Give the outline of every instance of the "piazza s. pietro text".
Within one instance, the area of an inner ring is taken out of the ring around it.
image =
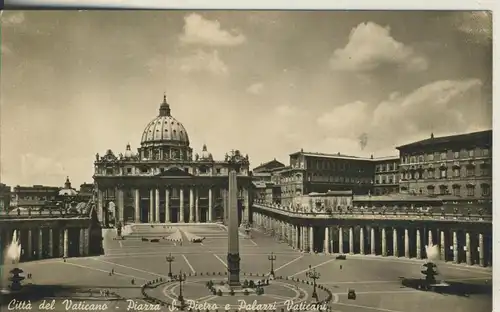
[[[9,10],[1,13],[0,216],[0,311],[388,311],[392,312],[491,311],[493,254],[492,213],[493,124],[492,117],[492,14],[484,11],[261,11]]]

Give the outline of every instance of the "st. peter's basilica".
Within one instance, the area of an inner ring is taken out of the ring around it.
[[[140,146],[135,154],[127,144],[125,152],[117,155],[110,149],[102,156],[96,154],[94,179],[96,189],[99,221],[105,225],[120,223],[183,223],[223,221],[226,217],[228,178],[231,156],[241,154],[237,149],[227,153],[224,160],[215,160],[204,144],[200,153],[193,153],[188,134],[183,124],[172,116],[170,107],[165,95],[159,109],[159,114],[148,123],[143,131]],[[248,155],[243,157],[243,163],[238,173],[238,202],[240,222],[249,222],[250,191],[251,183]]]

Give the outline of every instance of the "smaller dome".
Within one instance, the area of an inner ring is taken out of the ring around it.
[[[126,158],[131,158],[133,155],[131,149],[130,144],[127,144],[126,149],[124,156]]]
[[[200,160],[208,160],[212,161],[213,159],[212,155],[211,153],[207,151],[207,147],[204,143],[202,151],[200,155]]]
[[[77,191],[71,187],[71,183],[69,179],[69,177],[67,177],[64,187],[59,191],[59,195],[62,196],[75,196],[77,195]]]

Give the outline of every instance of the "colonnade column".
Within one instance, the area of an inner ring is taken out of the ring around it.
[[[53,229],[51,228],[49,228],[48,233],[48,254],[49,258],[50,258],[54,257],[54,253],[53,234]]]
[[[199,191],[197,188],[195,191],[195,222],[199,223],[198,222],[200,221],[199,216]]]
[[[26,253],[27,251],[28,259],[32,259],[33,255],[32,240],[32,230],[30,229],[28,229],[27,248]]]
[[[135,219],[135,223],[140,223],[140,193],[139,189],[135,189],[134,192],[134,205]]]
[[[427,245],[429,246],[433,245],[433,235],[432,230],[429,229],[428,232],[428,240]]]
[[[314,247],[314,234],[313,230],[314,230],[312,226],[310,226],[309,229],[309,244],[310,248],[309,249],[310,253],[314,253],[315,252]]]
[[[213,221],[213,209],[212,191],[212,187],[210,187],[208,191],[208,203],[209,207],[208,208],[208,221],[211,222]],[[259,218],[260,220],[260,217]]]
[[[157,223],[161,222],[160,221],[160,192],[158,188],[156,188],[155,191],[155,218],[154,222]]]
[[[360,230],[360,254],[363,255],[365,254],[365,244],[364,231],[364,227],[361,227]]]
[[[376,249],[375,232],[375,228],[371,227],[370,232],[370,243],[371,255],[376,255]]]
[[[292,224],[293,241],[293,247],[294,249],[298,249],[299,245],[298,239],[298,235],[297,226],[293,225]]]
[[[339,227],[339,253],[342,254],[344,253],[343,242],[343,228],[341,227]]]
[[[80,256],[84,254],[84,229],[82,228],[80,228],[79,235],[79,256]]]
[[[155,221],[153,220],[154,214],[154,198],[153,189],[151,189],[150,192],[149,212],[148,217],[148,223],[152,223]]]
[[[479,261],[480,266],[484,266],[485,265],[484,256],[484,235],[481,233],[479,233],[478,241],[478,245]]]
[[[422,257],[421,250],[422,252],[421,245],[421,234],[420,229],[417,228],[416,231],[416,257],[417,259],[421,259]]]
[[[454,229],[453,234],[453,261],[454,263],[458,263],[458,242],[457,233]]]
[[[349,252],[350,254],[354,254],[354,234],[353,227],[349,227]]]
[[[64,233],[65,229],[64,228],[60,228],[62,229],[59,229],[59,255],[57,256],[62,257],[64,257],[65,253],[64,244],[65,246]]]
[[[393,256],[398,257],[399,257],[398,244],[398,232],[397,228],[393,228]]]
[[[445,261],[446,261],[446,245],[445,236],[445,232],[446,231],[442,230],[440,232],[440,260]]]
[[[38,249],[37,254],[38,252],[38,257],[39,259],[43,259],[43,230],[41,227],[39,230],[38,245]]]
[[[406,228],[405,227],[404,234],[404,240],[405,256],[406,258],[410,258],[410,241],[409,230]]]
[[[178,219],[180,223],[184,223],[184,191],[182,187],[182,185],[180,189],[179,188],[180,204],[179,213],[179,217]]]
[[[386,229],[384,228],[382,228],[381,238],[382,242],[381,240],[382,251],[381,252],[383,257],[387,256],[387,250]]]
[[[170,189],[167,187],[165,190],[165,223],[169,223],[171,222],[170,215]]]
[[[472,265],[471,250],[471,246],[470,233],[468,232],[466,232],[466,261],[467,265]]]
[[[324,232],[325,232],[324,237],[325,235],[324,242],[324,252],[325,254],[329,254],[330,253],[329,249],[330,241],[330,237],[329,228],[330,227],[326,226]]]
[[[68,230],[69,229],[65,228],[63,234],[63,255],[64,257],[68,257],[69,251],[68,253],[69,245],[68,247],[69,241],[68,234]]]

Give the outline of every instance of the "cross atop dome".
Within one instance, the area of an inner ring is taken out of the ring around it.
[[[166,93],[164,93],[163,101],[161,104],[159,111],[159,116],[171,116],[171,112],[169,104],[167,102],[166,97]]]
[[[69,179],[69,177],[68,175],[65,183],[65,189],[71,189],[71,183]]]

